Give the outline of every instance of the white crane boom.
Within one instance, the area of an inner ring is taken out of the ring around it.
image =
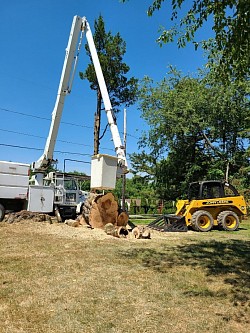
[[[36,173],[44,173],[53,161],[53,154],[64,105],[65,97],[70,93],[72,86],[77,63],[78,57],[82,42],[83,34],[86,33],[86,37],[94,66],[106,113],[115,149],[119,165],[123,168],[123,172],[127,172],[127,162],[125,154],[125,150],[122,144],[117,126],[113,117],[112,111],[112,107],[101,67],[90,27],[85,17],[74,16],[69,38],[63,67],[55,105],[52,115],[52,120],[43,155],[32,165],[33,169]],[[41,177],[36,178],[41,180]]]
[[[84,26],[86,31],[86,36],[88,43],[91,55],[95,70],[98,82],[102,97],[110,129],[116,152],[118,159],[118,163],[126,168],[127,168],[127,162],[125,154],[125,150],[122,144],[118,129],[113,117],[112,111],[112,107],[109,96],[107,88],[103,74],[98,56],[94,42],[92,33],[89,24],[85,18],[83,18],[84,23],[85,22]]]

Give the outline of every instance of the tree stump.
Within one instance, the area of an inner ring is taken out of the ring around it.
[[[108,193],[103,195],[101,194],[95,194],[91,193],[89,197],[84,203],[82,211],[82,215],[85,221],[93,228],[104,228],[104,226],[111,223],[112,225],[121,227],[126,225],[128,222],[128,215],[124,212],[119,213],[119,209],[118,204],[114,197],[112,193]]]

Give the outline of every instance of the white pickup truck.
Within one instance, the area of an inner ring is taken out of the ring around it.
[[[13,162],[0,161],[0,221],[2,221],[5,215],[5,211],[11,210],[12,211],[19,211],[23,209],[27,208],[27,204],[29,183],[29,174],[30,164],[17,163]]]

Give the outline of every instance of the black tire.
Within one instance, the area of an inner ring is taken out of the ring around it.
[[[0,205],[0,222],[3,221],[3,220],[5,216],[5,209],[3,205],[1,203]]]
[[[239,218],[237,214],[235,212],[231,211],[224,211],[220,213],[217,218],[218,226],[222,229],[226,231],[234,231],[238,229],[239,225]]]
[[[191,220],[191,224],[194,230],[203,232],[207,232],[211,230],[214,224],[214,221],[212,215],[208,212],[204,210],[198,210],[200,211],[196,211],[192,216]]]

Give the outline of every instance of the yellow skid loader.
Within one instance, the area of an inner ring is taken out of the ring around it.
[[[244,197],[238,193],[234,186],[226,182],[214,180],[212,181],[204,181],[194,182],[189,185],[188,199],[184,200],[178,200],[176,207],[177,209],[175,214],[163,215],[148,225],[150,228],[162,231],[187,231],[189,226],[194,230],[203,232],[210,231],[215,226],[227,231],[232,231],[237,230],[241,221],[243,216],[247,214],[247,206]]]

